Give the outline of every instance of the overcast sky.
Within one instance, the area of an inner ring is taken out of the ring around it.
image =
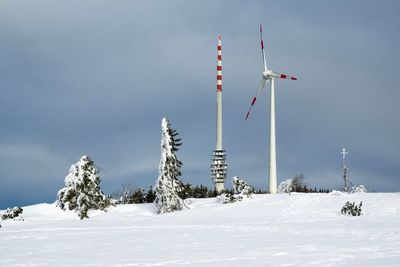
[[[365,184],[370,191],[400,191],[400,155],[399,91],[400,4],[396,1],[213,1],[0,1],[0,208],[11,206],[55,201],[57,192],[63,185],[70,166],[85,154],[90,155],[101,170],[102,188],[105,193],[117,191],[122,183],[147,187],[156,181],[160,156],[161,118],[167,116],[171,124],[180,134],[183,144],[177,155],[183,163],[182,181],[212,186],[209,168],[212,152],[215,147],[216,51],[217,35],[222,34],[223,50],[223,144],[228,156],[228,188],[234,175],[238,175],[257,188],[266,189],[268,182],[268,168],[269,90],[264,91],[258,100],[250,121],[243,120],[261,77],[262,61],[259,45],[259,23],[263,24],[268,65],[271,69],[299,77],[298,81],[276,80],[277,156],[278,182],[297,174],[304,174],[308,186],[338,189],[343,185],[340,150],[344,145],[348,150],[349,179],[355,184]]]

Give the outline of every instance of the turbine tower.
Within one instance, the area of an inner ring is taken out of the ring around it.
[[[264,67],[264,70],[262,74],[262,79],[259,86],[255,96],[252,101],[248,112],[246,116],[246,121],[250,114],[251,110],[255,103],[258,95],[268,82],[270,82],[270,121],[269,156],[269,192],[274,195],[277,191],[277,180],[276,157],[276,149],[275,126],[275,88],[274,83],[276,78],[281,79],[297,80],[297,78],[285,74],[281,74],[268,69],[264,49],[264,45],[262,33],[262,26],[260,23],[260,34],[262,55]]]
[[[214,183],[216,192],[221,192],[224,188],[224,184],[226,177],[227,166],[226,161],[226,156],[225,151],[222,147],[222,43],[221,36],[218,36],[217,52],[217,98],[216,107],[217,111],[216,122],[216,148],[213,152],[213,155],[211,167],[212,179]]]

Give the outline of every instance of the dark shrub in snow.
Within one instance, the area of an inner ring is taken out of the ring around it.
[[[0,215],[1,219],[4,220],[12,219],[17,220],[23,220],[22,216],[19,216],[23,213],[23,209],[20,207],[16,207],[12,208],[7,208],[6,212]]]
[[[358,216],[362,215],[361,207],[362,205],[362,201],[360,202],[358,206],[354,203],[356,202],[350,203],[348,200],[348,203],[347,201],[343,207],[342,206],[341,213],[344,214],[354,216]]]

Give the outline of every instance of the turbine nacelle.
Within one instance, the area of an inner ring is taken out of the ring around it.
[[[269,70],[265,70],[262,74],[263,78],[267,80],[274,78],[287,79],[293,80],[297,80],[297,78],[295,77],[284,74],[277,73],[273,71]]]
[[[276,77],[272,71],[268,70],[264,70],[264,72],[262,74],[263,78],[267,80],[269,79],[276,78]]]

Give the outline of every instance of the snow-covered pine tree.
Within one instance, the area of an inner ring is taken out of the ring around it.
[[[105,210],[110,203],[109,199],[104,195],[100,188],[100,177],[92,159],[88,156],[84,154],[79,161],[71,166],[68,174],[65,178],[65,187],[58,191],[56,204],[63,210],[75,210],[81,219],[88,218],[87,214],[89,210]]]
[[[185,206],[184,201],[179,197],[179,193],[183,190],[183,183],[178,178],[181,174],[181,170],[182,162],[177,159],[175,152],[178,151],[181,145],[180,138],[177,138],[178,133],[172,129],[167,118],[162,118],[161,157],[159,167],[159,175],[155,185],[156,197],[155,202],[157,214],[171,212],[178,210],[182,210]]]

